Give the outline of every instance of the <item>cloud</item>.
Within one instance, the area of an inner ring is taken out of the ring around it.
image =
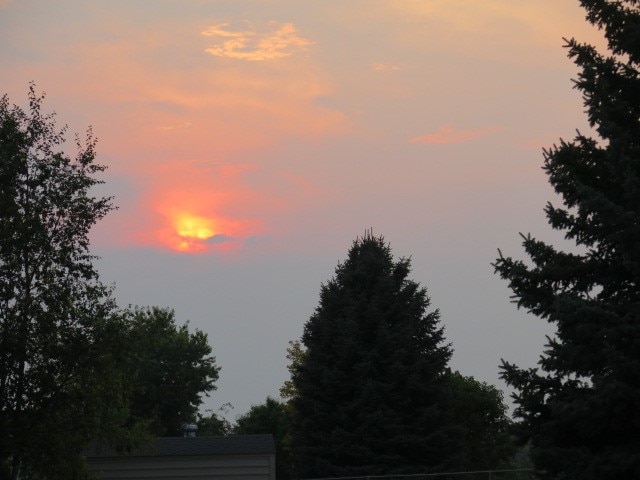
[[[192,122],[183,121],[181,125],[160,125],[156,127],[157,130],[163,132],[167,132],[174,131],[180,129],[186,129],[192,126]]]
[[[414,137],[410,141],[414,143],[437,144],[444,144],[459,143],[487,136],[504,130],[504,127],[489,127],[473,129],[456,130],[451,124],[447,124],[440,127],[437,132]]]
[[[46,50],[46,62],[32,69],[34,78],[45,77],[56,86],[56,106],[77,112],[78,124],[92,123],[100,136],[100,155],[108,160],[111,172],[130,177],[136,196],[119,203],[120,210],[105,220],[112,228],[101,229],[103,243],[113,245],[141,245],[183,252],[212,253],[240,250],[253,243],[244,240],[269,234],[286,209],[302,207],[310,192],[288,177],[289,172],[299,172],[302,154],[273,161],[272,149],[292,139],[309,138],[317,141],[328,136],[341,135],[351,127],[348,118],[339,109],[321,104],[318,100],[333,95],[334,87],[331,78],[310,56],[290,57],[281,61],[216,61],[202,51],[212,38],[223,41],[238,38],[248,29],[235,29],[225,26],[210,30],[211,37],[201,36],[202,26],[180,25],[179,35],[160,28],[154,37],[136,31],[108,41],[98,38],[83,43],[61,42],[65,47]],[[265,50],[295,54],[301,51],[291,39],[293,30],[280,23],[261,40]],[[203,231],[196,237],[186,237],[178,232],[185,218],[200,222]],[[125,27],[115,22],[114,31]]]
[[[145,201],[148,221],[146,225],[140,225],[138,238],[142,243],[159,246],[181,252],[202,253],[239,248],[239,241],[251,236],[264,234],[265,228],[255,214],[260,212],[256,205],[261,203],[269,206],[270,202],[265,194],[255,192],[246,185],[246,176],[254,170],[250,165],[215,164],[210,161],[193,161],[177,160],[165,165],[156,167],[153,181],[154,186],[147,191]]]
[[[229,236],[225,234],[217,234],[205,239],[206,243],[216,244],[230,242],[238,240],[234,237]]]
[[[204,50],[213,56],[250,61],[261,61],[277,59],[290,56],[296,52],[305,50],[314,43],[298,35],[297,30],[292,23],[285,23],[281,24],[271,21],[267,26],[267,32],[258,32],[250,23],[245,26],[249,28],[239,29],[234,27],[227,23],[223,23],[209,27],[200,33],[204,36],[220,39],[219,43]]]
[[[379,62],[375,62],[372,64],[372,68],[376,71],[386,72],[399,71],[404,69],[405,67],[403,65],[387,63]]]

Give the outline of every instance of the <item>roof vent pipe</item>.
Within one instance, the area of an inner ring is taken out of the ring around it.
[[[181,429],[183,433],[183,437],[187,437],[191,438],[196,437],[197,432],[198,428],[196,424],[186,424],[186,423],[181,425]]]

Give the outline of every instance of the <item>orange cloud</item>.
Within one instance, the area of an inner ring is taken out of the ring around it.
[[[207,162],[193,162],[177,161],[173,164],[159,167],[155,175],[153,187],[149,189],[144,202],[147,221],[136,229],[135,242],[187,253],[203,253],[215,251],[226,251],[241,248],[248,239],[263,236],[266,230],[261,221],[253,214],[258,209],[252,209],[260,200],[260,195],[252,191],[244,185],[243,174],[252,170],[248,165],[222,165],[212,166]],[[262,203],[267,204],[271,203],[263,194]]]
[[[342,133],[350,128],[344,113],[319,103],[318,99],[332,94],[333,87],[327,76],[308,58],[277,62],[221,62],[204,54],[195,32],[191,32],[196,41],[175,45],[184,61],[177,68],[166,69],[165,48],[172,38],[155,38],[150,45],[142,37],[139,42],[112,43],[75,45],[72,50],[78,61],[78,69],[61,61],[52,62],[47,75],[56,78],[57,85],[68,86],[69,95],[77,95],[70,78],[77,76],[85,87],[83,100],[86,111],[96,111],[98,102],[109,116],[118,115],[118,120],[95,126],[107,146],[116,150],[107,153],[135,155],[137,165],[145,158],[157,163],[158,157],[186,155],[192,158],[205,158],[240,151],[255,151],[266,148],[291,135],[317,137]],[[289,53],[275,38],[263,41],[264,50]]]
[[[290,23],[279,24],[273,21],[268,24],[268,31],[259,33],[247,22],[248,29],[236,29],[227,22],[209,27],[200,33],[204,36],[222,39],[221,43],[205,49],[206,52],[214,56],[251,61],[261,61],[277,59],[290,56],[297,51],[303,51],[314,43],[298,35],[297,29]]]
[[[276,62],[222,61],[203,52],[205,38],[191,25],[177,40],[161,31],[150,45],[142,35],[124,43],[87,43],[72,46],[74,62],[61,68],[70,52],[60,50],[49,56],[48,77],[56,77],[57,93],[80,111],[91,112],[89,119],[100,136],[100,154],[109,160],[113,172],[131,179],[132,200],[123,204],[108,222],[118,222],[118,226],[99,230],[104,242],[121,245],[143,245],[187,253],[225,252],[266,245],[260,240],[270,235],[285,209],[301,205],[308,194],[288,178],[290,167],[283,162],[273,165],[270,149],[289,138],[320,138],[343,133],[350,128],[344,114],[316,100],[332,93],[332,83],[311,58],[295,54]],[[292,53],[300,50],[283,45],[290,39],[291,30],[280,25],[261,44],[265,51]],[[77,77],[87,87],[79,92],[69,79]],[[173,45],[180,60],[173,62],[166,45]],[[226,26],[222,31],[235,32]],[[296,201],[284,201],[294,196]]]
[[[28,78],[47,78],[47,84],[57,85],[56,95],[64,99],[65,111],[74,106],[87,117],[79,125],[91,123],[100,134],[101,142],[109,155],[118,158],[128,156],[136,160],[124,160],[127,167],[170,157],[209,158],[227,155],[231,152],[253,152],[263,150],[290,136],[319,137],[343,133],[351,128],[345,113],[318,100],[334,94],[334,86],[329,74],[319,66],[312,56],[293,56],[311,42],[299,36],[291,24],[270,22],[261,32],[246,27],[241,29],[217,25],[208,31],[209,37],[201,35],[202,25],[169,23],[158,25],[152,30],[139,30],[129,21],[117,15],[107,16],[100,10],[100,27],[77,33],[87,41],[54,43],[41,46],[43,61],[28,71]],[[230,62],[203,52],[211,38],[226,40],[248,36],[247,31],[254,33],[251,42],[260,52],[251,54],[264,57],[281,55],[280,61],[246,61]],[[26,34],[20,41],[29,42],[32,38]]]
[[[127,196],[116,195],[120,209],[108,217],[99,234],[102,241],[112,245],[143,245],[183,252],[205,253],[242,249],[270,235],[283,210],[290,207],[282,200],[286,196],[295,196],[299,206],[309,194],[288,177],[296,158],[286,159],[274,166],[270,150],[286,139],[299,137],[316,139],[345,132],[349,127],[345,114],[316,100],[332,94],[333,87],[326,74],[308,57],[300,58],[288,57],[276,62],[229,62],[203,53],[205,39],[194,25],[181,25],[179,34],[158,29],[153,36],[132,30],[120,41],[88,41],[52,50],[45,56],[48,60],[29,75],[36,78],[46,77],[55,85],[60,110],[74,108],[80,113],[79,127],[91,122],[100,137],[99,153],[110,165],[110,172],[127,178],[131,184],[122,187]],[[283,44],[290,41],[292,30],[280,25],[261,44],[264,50],[291,53],[301,51]],[[125,26],[105,19],[101,26],[117,32]]]
[[[206,192],[180,191],[169,192],[169,196],[174,199],[175,205],[161,202],[156,206],[156,210],[162,220],[156,228],[146,233],[148,242],[154,245],[186,253],[201,253],[239,248],[247,238],[257,236],[257,226],[246,220],[231,219],[218,214],[214,198],[207,199]],[[194,197],[200,198],[200,202],[193,203]]]
[[[505,130],[501,127],[490,127],[475,129],[455,130],[451,123],[440,127],[437,132],[414,137],[410,141],[414,143],[437,144],[444,144],[459,143],[486,136]]]
[[[99,155],[110,167],[108,174],[127,179],[115,193],[119,210],[108,216],[96,235],[106,244],[123,246],[142,245],[183,252],[207,253],[247,248],[248,244],[263,245],[260,241],[278,228],[286,208],[301,208],[310,194],[288,176],[302,171],[303,155],[284,157],[271,150],[291,139],[303,138],[318,141],[324,137],[342,134],[350,128],[346,115],[322,99],[335,93],[330,76],[311,56],[301,55],[312,42],[301,37],[291,23],[272,23],[260,29],[219,26],[202,36],[202,21],[157,23],[146,29],[137,29],[134,21],[93,5],[100,24],[78,25],[83,42],[65,41],[37,44],[43,61],[29,66],[28,78],[47,79],[53,109],[73,113],[70,131],[80,130],[91,123],[100,136]],[[232,61],[204,53],[205,46],[239,38],[247,37],[246,50],[257,56],[281,59],[277,61]],[[24,34],[24,42],[35,42],[30,35]]]
[[[379,62],[375,62],[372,64],[372,68],[376,71],[387,72],[403,70],[405,66],[401,65],[388,63]]]

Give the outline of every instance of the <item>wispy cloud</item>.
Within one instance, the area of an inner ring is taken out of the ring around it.
[[[496,126],[481,128],[456,130],[450,123],[442,126],[435,132],[413,137],[410,141],[414,143],[437,144],[444,144],[459,143],[487,136],[504,130],[504,128]]]
[[[217,44],[204,50],[214,56],[250,61],[264,61],[287,57],[296,52],[306,50],[313,42],[300,36],[292,23],[280,23],[272,21],[268,23],[265,31],[260,32],[249,23],[245,23],[239,28],[227,23],[223,23],[212,26],[202,31],[201,35],[221,40]]]
[[[225,234],[216,234],[211,237],[208,238],[204,241],[207,243],[216,244],[230,242],[237,240],[236,238],[229,236]]]
[[[403,70],[405,68],[403,65],[397,64],[388,63],[380,62],[374,62],[372,65],[373,70],[383,72],[390,72]]]
[[[156,127],[157,130],[163,132],[169,132],[177,130],[186,129],[190,128],[193,124],[190,122],[184,121],[186,122],[183,122],[179,125],[160,125]]]

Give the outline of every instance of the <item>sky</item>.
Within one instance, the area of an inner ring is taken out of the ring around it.
[[[108,166],[98,193],[113,196],[118,208],[92,230],[92,248],[102,280],[114,286],[118,304],[174,308],[177,320],[207,333],[221,371],[216,390],[202,406],[213,411],[231,403],[224,416],[231,420],[278,391],[287,376],[286,347],[301,336],[304,324],[318,305],[320,285],[330,279],[355,239],[369,229],[388,240],[396,257],[412,257],[412,279],[426,287],[454,350],[451,368],[509,391],[499,377],[500,359],[533,368],[552,329],[545,322],[516,309],[505,282],[494,274],[491,265],[499,253],[524,259],[519,232],[565,246],[561,233],[551,231],[542,212],[547,201],[558,204],[542,170],[543,149],[588,129],[580,94],[571,87],[578,70],[566,56],[563,37],[603,46],[601,34],[587,23],[577,0],[99,0],[0,0],[0,90],[15,104],[26,106],[29,81],[46,94],[45,110],[55,111],[59,122],[82,136],[89,125],[98,139],[98,162]]]

